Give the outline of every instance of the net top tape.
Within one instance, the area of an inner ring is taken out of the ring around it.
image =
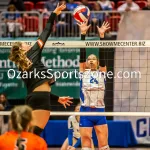
[[[50,113],[51,116],[69,116],[73,115],[78,116],[78,115],[83,116],[124,116],[128,117],[126,116],[135,117],[148,117],[150,116],[150,112],[59,112],[57,111],[55,112],[56,111]],[[0,116],[6,115],[10,115],[11,113],[11,111],[0,111]]]
[[[129,47],[127,48],[132,47],[132,48],[135,47],[150,47],[150,40],[114,40],[110,41],[47,41],[44,47],[47,48],[98,48],[102,47],[109,48],[121,47],[124,48]],[[15,41],[0,41],[0,48],[10,48],[12,46],[14,42],[17,42]],[[21,41],[19,42],[24,42],[31,46],[35,44],[36,41]]]

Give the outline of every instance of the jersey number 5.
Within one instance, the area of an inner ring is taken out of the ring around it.
[[[26,150],[26,145],[27,139],[21,138],[20,141],[20,145],[22,150]],[[15,149],[13,150],[18,150],[19,148],[19,141],[17,140],[15,147]]]

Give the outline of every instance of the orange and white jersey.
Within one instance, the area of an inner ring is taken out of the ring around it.
[[[34,134],[27,132],[22,132],[21,135],[21,144],[23,148],[23,150],[47,150],[47,145],[45,141],[40,137]],[[14,131],[9,131],[11,132],[6,132],[6,133],[0,136],[0,150],[18,150],[18,145],[17,141],[18,137],[18,133]]]

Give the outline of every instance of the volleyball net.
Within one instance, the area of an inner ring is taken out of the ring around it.
[[[55,85],[52,86],[52,92],[57,95],[62,96],[69,96],[74,98],[73,103],[70,108],[65,109],[56,102],[52,100],[52,109],[51,116],[55,116],[56,118],[59,116],[67,117],[71,115],[90,116],[112,116],[114,120],[119,120],[123,121],[130,120],[136,137],[139,141],[139,143],[144,143],[139,140],[144,139],[146,143],[150,142],[146,139],[148,132],[149,128],[150,104],[150,40],[128,40],[101,41],[95,40],[79,41],[61,40],[57,41],[47,41],[42,52],[41,60],[45,66],[55,73],[56,79]],[[79,68],[80,48],[84,48],[82,47],[86,48],[86,58],[91,54],[95,54],[98,58],[98,50],[104,48],[105,52],[105,57],[107,69],[106,77],[105,92],[105,97],[104,99],[106,112],[74,112],[75,105],[79,102],[80,96],[80,79],[78,78]],[[16,40],[14,41],[0,41],[0,93],[6,93],[8,99],[12,99],[11,104],[17,99],[23,99],[26,97],[26,88],[24,84],[21,79],[21,77],[17,78],[18,73],[16,66],[12,62],[8,60],[8,56],[10,52],[11,47]],[[11,111],[0,111],[0,115],[1,121],[4,115],[10,115]],[[37,41],[22,41],[32,46]],[[18,100],[16,105],[21,105],[20,101]],[[145,136],[141,138],[137,136]],[[1,126],[5,127],[4,125]]]
[[[79,99],[79,88],[80,86],[78,74],[79,72],[79,62],[80,48],[86,48],[87,54],[86,58],[90,54],[95,53],[98,57],[98,52],[99,48],[105,48],[105,56],[107,69],[107,73],[105,74],[106,80],[106,91],[105,96],[106,112],[114,112],[113,114],[109,113],[104,114],[107,116],[129,116],[141,116],[140,113],[136,113],[137,112],[142,112],[142,116],[149,116],[150,107],[150,103],[149,98],[150,98],[149,91],[150,87],[149,80],[149,73],[150,67],[149,62],[150,52],[150,40],[124,40],[102,41],[95,40],[81,41],[61,41],[47,41],[45,45],[43,50],[43,54],[41,59],[45,66],[53,71],[56,77],[56,82],[53,88],[55,93],[60,96],[67,95]],[[8,93],[9,97],[13,99],[22,98],[26,97],[26,90],[21,78],[17,78],[17,69],[15,65],[11,62],[8,59],[9,52],[11,47],[15,41],[0,41],[0,85],[1,89],[0,92]],[[32,46],[37,41],[22,41]],[[0,112],[1,115],[7,115],[10,113],[4,112]],[[60,112],[57,113],[60,115],[66,115]],[[58,115],[55,112],[50,115]],[[96,115],[103,115],[103,113],[99,113]],[[82,115],[85,113],[80,113],[78,114]],[[135,113],[127,113],[129,112],[135,112]],[[122,113],[116,113],[118,112],[124,112]]]

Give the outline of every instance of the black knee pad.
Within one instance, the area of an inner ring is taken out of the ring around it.
[[[39,136],[40,136],[40,135],[44,129],[41,128],[37,126],[34,126],[33,131],[33,133]]]

